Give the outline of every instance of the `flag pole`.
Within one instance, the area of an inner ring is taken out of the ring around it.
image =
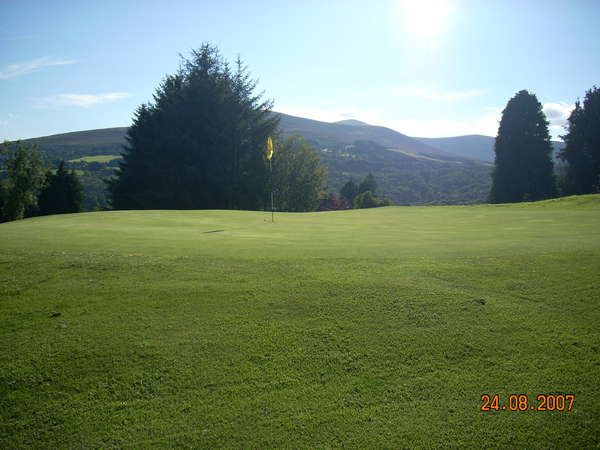
[[[266,156],[269,162],[270,172],[271,201],[272,223],[274,222],[274,203],[273,186],[273,182],[272,159],[274,151],[272,139],[269,135],[267,141],[266,152]]]
[[[271,205],[272,219],[272,223],[274,223],[274,209],[273,190],[273,182],[272,163],[270,158],[269,160],[270,169],[271,183]]]

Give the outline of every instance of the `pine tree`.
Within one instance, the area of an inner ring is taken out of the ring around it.
[[[39,211],[40,215],[45,215],[80,212],[82,203],[82,187],[76,175],[73,171],[69,172],[65,169],[65,162],[62,160],[55,174],[48,173],[46,185],[41,191],[39,197]]]
[[[553,170],[552,147],[548,130],[548,123],[542,110],[542,106],[535,95],[523,89],[509,100],[503,112],[494,148],[496,156],[492,187],[490,197],[491,203],[503,203],[540,200],[556,196],[556,183]]]
[[[351,204],[353,204],[355,198],[358,193],[358,187],[351,177],[350,180],[341,188],[340,193],[341,197],[348,201]]]
[[[360,184],[358,190],[358,194],[361,194],[365,192],[370,191],[373,196],[377,195],[376,194],[377,188],[377,184],[375,179],[371,172],[365,178]]]
[[[567,163],[567,171],[564,186],[565,194],[585,194],[600,191],[600,89],[595,86],[586,93],[583,106],[578,100],[568,119],[568,132],[563,138],[566,144],[560,154],[560,158]]]
[[[251,80],[245,67],[239,59],[233,72],[216,47],[205,44],[199,50],[193,51],[190,59],[183,58],[179,71],[174,75],[168,75],[156,91],[153,102],[139,106],[127,136],[127,146],[116,178],[108,184],[114,209],[258,209],[264,205],[267,176],[262,151],[267,136],[273,134],[279,119],[270,113],[272,101],[261,101],[261,96],[254,93],[256,82]]]

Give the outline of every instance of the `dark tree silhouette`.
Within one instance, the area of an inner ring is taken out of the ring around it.
[[[352,178],[341,188],[340,193],[341,197],[343,198],[351,204],[353,204],[355,198],[358,193],[358,187]]]
[[[115,179],[108,183],[114,209],[258,209],[264,205],[267,176],[262,152],[267,136],[273,134],[278,124],[278,118],[270,114],[271,102],[261,100],[262,94],[254,94],[256,82],[250,79],[246,68],[238,58],[235,70],[231,69],[215,47],[205,43],[199,50],[193,51],[189,59],[183,58],[179,71],[174,75],[167,76],[155,93],[153,102],[141,105],[136,112],[133,125],[129,128],[123,161]]]
[[[65,164],[62,160],[55,174],[48,173],[46,186],[40,192],[38,202],[40,215],[45,215],[80,212],[82,208],[82,186],[74,172],[68,172],[65,168]]]
[[[556,196],[556,183],[553,170],[552,147],[548,130],[548,123],[542,110],[542,106],[535,95],[523,89],[509,100],[503,113],[495,143],[495,164],[490,199],[492,203],[503,203],[540,200]]]
[[[568,119],[568,131],[566,135],[562,136],[566,144],[560,154],[560,158],[567,163],[566,175],[563,186],[566,194],[585,194],[600,191],[600,88],[595,86],[587,92],[582,106],[580,102],[576,102],[575,108],[571,113]]]
[[[376,194],[377,188],[377,184],[375,179],[371,172],[365,178],[360,184],[358,190],[358,194],[361,194],[365,192],[370,191],[373,196],[377,195]]]

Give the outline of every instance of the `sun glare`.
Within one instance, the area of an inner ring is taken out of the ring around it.
[[[398,14],[404,29],[408,31],[411,35],[422,38],[433,38],[439,35],[445,31],[448,25],[448,21],[452,10],[450,0],[397,0],[397,14]]]

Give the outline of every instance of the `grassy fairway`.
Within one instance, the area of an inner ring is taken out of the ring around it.
[[[600,195],[518,205],[455,207],[392,207],[373,210],[276,215],[276,224],[267,223],[268,213],[224,211],[154,211],[89,213],[38,218],[0,225],[0,447],[89,448],[117,446],[131,448],[187,446],[252,448],[407,447],[458,446],[533,448],[588,448],[600,445]],[[514,394],[575,393],[574,409],[568,412],[479,412],[482,393]]]

